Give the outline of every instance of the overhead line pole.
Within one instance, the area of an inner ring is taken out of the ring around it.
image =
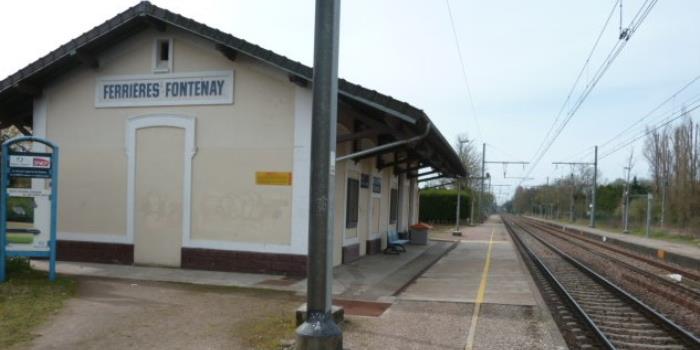
[[[478,202],[478,213],[479,217],[478,220],[480,224],[482,220],[482,198],[484,190],[485,180],[485,167],[486,147],[486,143],[482,143],[482,156],[481,179],[481,188],[479,193]]]
[[[574,166],[578,165],[589,166],[593,166],[594,170],[592,182],[592,188],[590,220],[590,227],[595,228],[596,202],[597,180],[598,150],[598,146],[595,146],[594,153],[594,162],[554,162],[551,164],[558,165],[569,165]],[[575,203],[574,192],[575,194],[574,174],[572,169],[571,177],[572,183],[572,188],[570,220],[572,223],[575,219],[574,215]]]
[[[509,164],[517,164],[526,165],[530,162],[522,161],[486,161],[486,143],[484,143],[482,150],[482,163],[481,186],[481,190],[479,193],[479,203],[478,208],[481,215],[482,198],[482,194],[484,191],[484,182],[486,178],[485,173],[485,164],[501,164],[505,166]],[[504,178],[509,178],[504,175]],[[472,217],[473,219],[473,214]]]
[[[626,178],[624,196],[623,201],[624,208],[623,212],[624,218],[623,217],[624,228],[623,233],[629,233],[628,226],[628,221],[629,199],[630,196],[629,191],[629,180],[631,169],[631,167],[624,167],[624,168],[627,172]]]
[[[595,229],[596,225],[596,211],[597,189],[597,179],[598,157],[598,147],[596,144],[594,152],[594,165],[593,182],[592,193],[591,204],[590,227]]]
[[[342,350],[342,332],[333,319],[331,306],[332,302],[331,288],[332,284],[334,218],[335,206],[335,160],[338,96],[338,56],[340,5],[340,0],[316,0],[315,12],[314,57],[312,95],[311,173],[309,220],[307,282],[307,312],[305,322],[296,329],[297,348],[301,350]]]
[[[461,212],[460,208],[461,202],[461,179],[458,178],[454,180],[457,182],[457,194],[456,213],[455,228],[452,234],[455,236],[460,236],[463,234],[460,230],[460,217]],[[463,144],[469,142],[468,140],[464,140],[458,139],[459,148],[459,152],[460,162],[463,162]]]

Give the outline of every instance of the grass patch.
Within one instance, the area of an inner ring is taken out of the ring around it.
[[[659,229],[651,226],[649,238],[659,240],[692,246],[700,249],[700,239],[693,237],[693,236],[671,231]],[[595,225],[598,229],[615,233],[624,234],[623,229],[619,227],[599,222]],[[646,228],[635,226],[630,229],[629,234],[638,237],[646,237]],[[557,222],[563,224],[571,224],[570,222],[562,220],[554,220]],[[574,223],[574,225],[584,226],[586,224]],[[587,227],[583,227],[584,231]]]
[[[240,337],[248,348],[258,350],[278,350],[283,346],[282,341],[293,339],[295,334],[294,332],[296,328],[294,314],[288,311],[280,311],[242,322],[236,330],[237,336]]]
[[[65,278],[59,278],[53,283],[48,281],[48,273],[32,270],[27,259],[9,259],[7,264],[8,280],[4,283],[0,283],[0,348],[4,349],[19,343],[31,340],[33,336],[32,331],[52,314],[61,308],[65,300],[74,294],[76,286],[75,281]]]
[[[651,228],[649,234],[649,238],[666,241],[683,244],[694,246],[700,248],[700,239],[695,238],[691,236],[675,233],[670,232],[663,230]],[[646,237],[646,232],[645,228],[633,228],[630,232],[632,235],[640,237]]]

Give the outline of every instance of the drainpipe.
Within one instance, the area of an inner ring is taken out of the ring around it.
[[[415,202],[415,180],[410,178],[409,183],[409,194],[408,192],[409,197],[408,220],[408,224],[410,225],[415,222],[414,213],[415,205],[414,200]]]
[[[398,180],[397,207],[397,220],[396,227],[397,233],[401,232],[402,216],[402,211],[404,196],[403,194],[404,178],[403,174],[399,174],[398,176]]]
[[[429,121],[423,134],[407,139],[397,141],[375,147],[346,155],[342,156],[336,158],[336,163],[344,160],[351,159],[374,153],[381,150],[390,149],[399,146],[419,141],[423,139],[429,135],[432,125]]]

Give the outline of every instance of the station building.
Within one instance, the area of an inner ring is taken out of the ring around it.
[[[154,265],[227,271],[266,272],[300,275],[305,274],[308,239],[311,120],[311,68],[228,34],[143,1],[67,43],[0,82],[0,127],[15,127],[23,133],[47,138],[60,147],[58,260]],[[436,177],[465,176],[465,171],[454,151],[423,111],[396,99],[340,79],[338,108],[334,264],[338,265],[383,250],[389,230],[404,231],[418,220],[418,175],[429,173]],[[48,200],[36,199],[35,228],[47,230]]]

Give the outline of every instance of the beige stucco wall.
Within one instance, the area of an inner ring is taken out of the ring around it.
[[[46,87],[43,95],[47,103],[46,136],[61,147],[59,232],[77,234],[87,237],[125,237],[127,229],[127,156],[125,151],[126,125],[129,117],[144,115],[171,114],[196,117],[196,153],[193,157],[191,239],[199,241],[288,245],[291,240],[292,186],[263,186],[255,184],[255,171],[293,171],[295,87],[284,73],[240,54],[233,63],[215,50],[213,44],[170,28],[167,32],[145,31],[110,49],[99,57],[99,69],[77,68]],[[234,70],[234,104],[230,105],[94,108],[96,78],[103,76],[152,74],[154,39],[172,36],[174,48],[173,73],[228,70]],[[380,234],[383,248],[386,244],[386,231],[396,225],[389,225],[390,191],[397,183],[391,167],[378,171],[375,158],[368,158],[349,168],[347,160],[336,165],[336,193],[334,263],[341,263],[344,238],[358,240],[361,254],[365,254],[365,243],[369,236],[369,209],[372,176],[382,177],[380,212]],[[346,176],[360,177],[362,173],[370,175],[370,188],[360,190],[358,227],[354,230],[345,231]],[[408,190],[404,194],[403,220],[408,220]],[[351,152],[351,142],[338,147],[338,156]],[[341,119],[347,119],[357,112],[340,107]],[[362,149],[374,146],[373,142],[364,140]]]
[[[196,138],[197,152],[193,160],[192,195],[192,239],[281,244],[290,243],[291,186],[259,186],[255,184],[255,171],[291,171],[294,128],[294,85],[289,82],[286,75],[242,55],[233,63],[214,49],[213,44],[169,28],[167,33],[151,31],[138,34],[100,56],[100,69],[77,68],[47,87],[44,93],[48,102],[47,137],[61,146],[60,217],[58,231],[94,235],[106,234],[121,235],[126,234],[127,160],[125,152],[125,129],[127,118],[140,115],[165,113],[196,117]],[[174,73],[222,70],[234,70],[234,105],[146,107],[130,108],[94,108],[95,81],[99,76],[116,75],[152,74],[153,45],[155,37],[174,37],[174,54],[173,69]]]

